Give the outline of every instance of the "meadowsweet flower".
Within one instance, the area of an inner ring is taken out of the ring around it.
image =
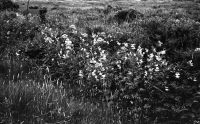
[[[64,34],[60,37],[67,39],[68,37],[68,35],[66,34]]]
[[[104,39],[100,37],[97,39],[97,43],[104,42]]]
[[[106,50],[102,50],[100,53],[101,57],[100,59],[101,61],[105,61],[107,56],[106,52],[104,51]]]
[[[148,53],[150,51],[146,48],[145,47],[145,52]]]
[[[93,33],[92,36],[93,38],[97,38],[97,35]]]
[[[131,47],[134,51],[136,49],[135,44],[131,44]]]
[[[144,76],[147,76],[148,74],[148,72],[146,70],[144,73]]]
[[[197,80],[195,76],[193,80],[194,81],[196,82]]]
[[[140,60],[138,60],[137,64],[140,65],[144,62],[143,61],[141,58]],[[137,59],[137,58],[136,57],[136,59]]]
[[[96,70],[95,70],[91,73],[93,75],[91,76],[96,76]]]
[[[176,72],[175,75],[176,78],[180,78],[180,73],[178,72]]]
[[[162,60],[162,63],[160,64],[167,66],[168,62],[166,60]]]
[[[126,47],[124,45],[122,48],[121,46],[121,50],[126,50]]]
[[[149,68],[148,70],[149,72],[153,72],[153,68]]]
[[[69,58],[69,50],[67,50],[65,54],[62,55],[62,58],[67,59],[65,58]]]
[[[161,61],[163,59],[159,56],[155,56],[157,61]]]
[[[117,64],[117,66],[120,70],[121,69],[121,65]]]
[[[81,70],[79,70],[79,77],[83,78],[83,71]]]
[[[53,38],[47,37],[45,38],[45,42],[52,43],[55,41],[51,39]]]
[[[195,51],[200,51],[200,48],[196,48]]]
[[[117,45],[121,45],[121,43],[117,41]]]
[[[104,32],[99,33],[102,35],[103,35],[107,34]]]
[[[72,29],[72,33],[76,34],[77,33],[76,26],[75,25],[71,25],[68,27]]]
[[[76,29],[76,26],[74,25],[70,25],[69,28]]]
[[[139,46],[137,50],[137,53],[142,56],[143,56],[144,52],[143,54],[143,49]]]
[[[166,86],[165,89],[165,91],[169,91],[169,87]]]
[[[106,37],[111,38],[112,38],[112,35],[110,34]]]
[[[20,53],[19,49],[16,53],[16,56],[19,56],[20,55],[19,51]]]
[[[17,18],[23,20],[27,19],[24,17],[26,16],[21,15],[23,14],[17,13],[16,14]]]
[[[134,74],[130,71],[129,70],[127,74],[129,75],[133,75]]]
[[[93,57],[90,61],[91,64],[95,64],[96,63],[96,59],[95,61]]]
[[[90,55],[87,51],[86,54],[86,58],[89,58]]]
[[[188,65],[193,66],[193,64],[192,60],[188,61],[187,64],[190,64]]]
[[[66,45],[65,49],[70,50],[72,49],[72,47],[68,45]]]
[[[157,72],[159,71],[159,67],[157,65],[155,68],[156,73]]]
[[[159,40],[157,46],[161,47],[163,43],[160,41]]]
[[[158,53],[162,55],[166,54],[166,51],[165,50],[161,51]]]
[[[88,34],[86,33],[82,33],[83,38],[84,37],[88,37]]]
[[[126,47],[128,47],[128,43],[126,43],[122,44]]]
[[[156,51],[155,47],[152,48],[153,52],[157,52]]]
[[[103,66],[102,63],[95,63],[95,67],[97,68],[98,67],[102,67]]]
[[[181,21],[178,19],[175,20],[176,24],[177,23]]]
[[[70,45],[72,44],[72,41],[68,38],[65,39],[65,44]]]
[[[104,80],[106,76],[107,75],[103,74],[101,75],[101,79],[103,79]]]
[[[9,32],[8,30],[7,35],[10,35],[10,31]]]
[[[102,66],[100,69],[101,71],[105,71],[106,69],[106,68]]]
[[[152,61],[154,57],[154,54],[152,53],[148,55],[148,57],[147,61]]]

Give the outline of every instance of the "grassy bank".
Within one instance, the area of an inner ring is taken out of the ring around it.
[[[200,57],[200,36],[199,7],[196,3],[188,2],[155,3],[151,2],[132,3],[130,4],[126,1],[120,1],[112,2],[112,7],[105,7],[101,1],[98,3],[91,3],[95,7],[84,9],[91,4],[82,2],[82,7],[76,8],[68,8],[72,3],[61,4],[51,2],[42,4],[37,2],[29,4],[33,7],[38,6],[38,9],[30,10],[30,14],[22,13],[26,8],[26,3],[19,2],[20,8],[15,11],[5,10],[0,13],[0,77],[0,123],[25,123],[41,124],[45,123],[78,124],[198,124],[200,120],[199,115],[199,107],[200,103],[199,98],[200,67],[199,63]],[[45,16],[38,15],[41,6],[47,6],[47,12]],[[124,18],[120,13],[124,13],[128,16]]]

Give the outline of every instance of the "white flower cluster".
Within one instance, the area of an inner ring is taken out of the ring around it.
[[[104,40],[103,38],[105,35],[105,33],[103,31],[102,33],[96,34],[93,33],[92,35],[93,39],[93,45],[95,45],[101,43],[105,43],[109,44],[109,42]]]
[[[77,32],[76,26],[74,25],[70,25],[69,28],[72,29],[72,33],[76,34]]]
[[[96,34],[94,34],[92,35],[93,39],[93,45],[90,47],[85,48],[81,48],[81,50],[85,55],[85,56],[88,61],[86,69],[89,73],[89,77],[88,78],[94,77],[96,80],[105,79],[106,75],[105,72],[108,68],[106,67],[108,52],[105,50],[104,50],[99,46],[96,47],[95,45],[97,45],[99,43],[109,43],[102,38],[103,37],[101,36],[105,34],[106,33],[102,33],[98,35]],[[82,34],[83,38],[84,37],[88,36],[86,34]],[[83,44],[87,46],[87,43]],[[82,42],[84,42],[83,40]]]
[[[152,77],[155,75],[159,75],[160,72],[164,70],[168,70],[172,69],[167,67],[169,63],[164,58],[167,50],[157,51],[156,52],[156,48],[152,47],[151,49],[143,48],[139,45],[136,49],[136,44],[132,43],[123,43],[117,42],[117,44],[122,47],[120,49],[116,51],[116,56],[118,60],[116,60],[114,64],[116,64],[119,69],[121,69],[122,61],[129,61],[129,60],[135,64],[136,68],[142,70],[141,68],[146,68],[144,72],[143,72],[146,77],[154,78]],[[86,70],[89,74],[89,78],[93,77],[97,80],[105,79],[107,76],[106,71],[107,71],[109,67],[107,66],[111,64],[109,61],[110,55],[109,57],[109,52],[103,49],[99,46],[97,45],[100,43],[104,43],[109,44],[109,41],[104,40],[107,39],[104,37],[109,37],[112,38],[112,35],[110,35],[106,36],[104,32],[97,34],[92,33],[92,38],[94,39],[90,42],[93,44],[89,44],[91,43],[87,41],[88,34],[84,33],[81,33],[80,39],[83,45],[84,46],[80,48],[82,55],[86,61]],[[57,31],[53,31],[53,29],[51,28],[46,27],[42,32],[43,33],[45,42],[52,43],[60,42],[61,38],[63,41],[63,43],[60,43],[61,48],[59,52],[58,53],[59,57],[65,59],[70,57],[70,52],[72,52],[74,47],[73,43],[70,39],[70,37],[66,34],[64,34],[59,37],[57,37],[58,33]],[[70,25],[72,26],[68,27],[72,29],[72,33],[77,34],[78,34],[75,25]],[[173,72],[175,76],[178,80],[181,76],[180,72],[176,70],[176,71]],[[83,78],[84,72],[83,74],[83,70],[79,70],[79,77]],[[161,47],[164,44],[160,41],[159,40],[157,46]],[[188,63],[191,66],[193,66],[193,63],[191,59]],[[147,64],[143,65],[144,61],[145,61],[144,57],[146,57]],[[129,70],[128,75],[132,75],[134,73],[130,71]],[[200,48],[196,48],[195,51],[199,51]]]
[[[67,34],[64,34],[60,37],[64,39],[64,43],[61,44],[61,48],[59,54],[58,55],[62,58],[67,59],[65,58],[69,58],[69,54],[72,49],[73,49],[73,45],[71,40],[69,38]]]
[[[105,50],[98,49],[100,53],[101,54],[97,57],[94,57],[90,58],[88,63],[87,70],[92,73],[89,74],[89,78],[92,77],[93,77],[97,80],[101,79],[105,79],[106,76],[105,71],[108,69],[105,64],[106,64],[107,59],[106,59],[108,54],[105,52]]]

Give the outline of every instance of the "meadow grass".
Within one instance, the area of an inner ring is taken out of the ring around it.
[[[72,96],[70,97],[67,89],[65,89],[61,86],[56,87],[48,80],[44,81],[42,84],[34,81],[35,80],[20,80],[22,81],[12,82],[14,81],[5,82],[1,81],[1,85],[0,88],[1,92],[0,97],[0,105],[1,111],[0,115],[1,123],[25,123],[38,124],[49,123],[72,124],[104,124],[119,123],[113,112],[108,104],[102,102],[97,104],[93,103],[89,100],[85,100],[84,98],[76,98]]]
[[[176,95],[172,89],[171,94],[166,91],[168,87],[182,88],[177,86],[181,81],[172,77],[174,81],[169,84],[162,80],[171,74],[175,74],[180,76],[179,72],[174,72],[173,67],[179,71],[186,69],[182,68],[178,70],[179,64],[178,62],[171,65],[165,65],[165,61],[159,63],[159,60],[162,60],[159,51],[151,51],[154,57],[148,64],[147,69],[151,69],[150,67],[155,65],[160,67],[160,72],[154,71],[149,77],[145,77],[142,73],[147,71],[139,65],[143,55],[142,50],[147,51],[147,57],[151,49],[140,49],[135,52],[136,54],[130,54],[126,51],[130,45],[134,46],[136,43],[138,47],[144,42],[150,43],[149,38],[159,38],[160,32],[164,34],[162,28],[169,25],[169,27],[177,21],[176,16],[179,20],[179,14],[183,17],[190,15],[192,19],[196,19],[198,7],[196,5],[194,10],[188,7],[185,3],[177,4],[176,2],[168,3],[143,2],[139,3],[123,1],[117,1],[110,4],[116,5],[120,5],[123,9],[134,8],[145,14],[143,18],[134,20],[131,23],[125,22],[119,25],[113,18],[117,11],[114,11],[106,15],[103,13],[105,4],[103,2],[96,5],[92,2],[88,6],[87,2],[82,3],[82,7],[77,8],[79,4],[73,7],[72,3],[64,5],[52,2],[46,3],[33,2],[31,5],[36,5],[47,6],[49,11],[46,16],[47,20],[47,24],[41,24],[37,15],[37,10],[31,11],[32,13],[25,24],[34,22],[36,24],[36,29],[42,29],[47,30],[48,37],[62,39],[58,32],[65,33],[71,35],[71,39],[75,40],[79,38],[83,38],[81,32],[87,32],[87,29],[93,33],[87,40],[92,37],[96,37],[99,32],[111,34],[111,37],[102,37],[111,41],[115,41],[121,45],[109,58],[107,66],[111,68],[108,72],[110,77],[106,83],[110,84],[113,80],[119,87],[115,93],[118,95],[116,99],[110,97],[116,97],[112,94],[107,96],[100,97],[92,96],[92,90],[96,91],[95,85],[90,87],[91,83],[102,85],[104,81],[87,80],[84,82],[88,87],[64,87],[64,84],[71,84],[76,83],[77,77],[72,75],[69,80],[60,81],[52,79],[51,75],[41,73],[43,68],[37,68],[34,60],[24,57],[23,62],[32,63],[29,65],[34,67],[33,72],[25,74],[25,78],[20,77],[19,73],[14,76],[18,78],[9,77],[7,80],[1,79],[0,86],[0,123],[21,123],[39,124],[50,123],[73,124],[129,124],[157,123],[158,119],[162,115],[165,117],[172,116],[165,114],[168,110],[176,115],[180,111],[184,111],[184,107],[192,106],[181,102],[179,95],[176,97],[170,95]],[[61,65],[64,69],[60,71],[67,72],[77,73],[75,65],[80,62],[75,53],[71,59],[61,59]],[[24,44],[32,45],[31,41],[36,42],[35,44],[43,45],[44,37],[39,36],[32,40],[26,38]],[[183,18],[181,24],[186,27],[197,23],[192,20]],[[144,79],[140,77],[144,77],[147,81],[146,89],[134,86]],[[165,108],[156,108],[154,101],[160,100]],[[73,25],[80,34],[75,34],[71,33],[70,25]],[[46,49],[50,59],[55,53],[47,51],[56,47],[49,46],[51,49]],[[20,3],[22,12],[26,9],[26,4]],[[15,70],[20,65],[9,65],[10,60],[7,64]],[[175,99],[175,105],[173,104],[168,105],[171,99]],[[180,44],[172,40],[172,47]],[[127,76],[130,71],[134,72],[134,76]],[[147,84],[151,82],[152,84],[157,83],[153,88]],[[65,71],[71,63],[72,70]],[[87,47],[83,46],[88,49],[95,48],[95,45]],[[9,52],[16,49],[9,46]],[[199,29],[194,29],[194,37]],[[118,70],[118,66],[122,66],[124,70]],[[160,24],[158,30],[154,24]],[[142,115],[146,112],[149,118]],[[177,121],[172,123],[182,123],[183,121]],[[186,40],[193,41],[193,37]],[[18,47],[25,47],[21,43]],[[172,68],[169,75],[167,71]],[[179,101],[181,105],[177,107],[176,103],[179,104]],[[150,107],[154,108],[156,110],[150,110]],[[144,27],[138,26],[142,23]],[[28,25],[30,28],[35,25]],[[154,36],[157,30],[159,33]],[[91,4],[96,7],[91,8]],[[166,23],[164,19],[169,19]],[[51,32],[56,33],[51,36]],[[119,52],[124,52],[123,56]],[[120,61],[125,61],[119,65]],[[184,78],[191,75],[187,74]],[[165,98],[169,101],[164,102]],[[56,6],[56,9],[50,10]],[[172,33],[171,37],[175,39]],[[130,66],[136,63],[136,66]],[[55,67],[56,71],[60,69]],[[151,76],[155,77],[154,81]],[[147,94],[148,97],[142,96]],[[124,40],[128,43],[123,43]],[[51,64],[46,66],[51,67]],[[85,90],[82,95],[82,90]],[[155,115],[160,112],[160,115]],[[190,114],[191,118],[194,115]],[[81,58],[81,61],[85,60]],[[87,66],[87,62],[84,66]],[[174,30],[176,31],[176,26]],[[95,34],[95,29],[97,33]]]

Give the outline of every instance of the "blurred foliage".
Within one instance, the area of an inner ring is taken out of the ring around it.
[[[17,10],[19,8],[19,4],[18,6],[17,4],[12,2],[12,0],[1,0],[0,3],[0,11],[5,10]]]

